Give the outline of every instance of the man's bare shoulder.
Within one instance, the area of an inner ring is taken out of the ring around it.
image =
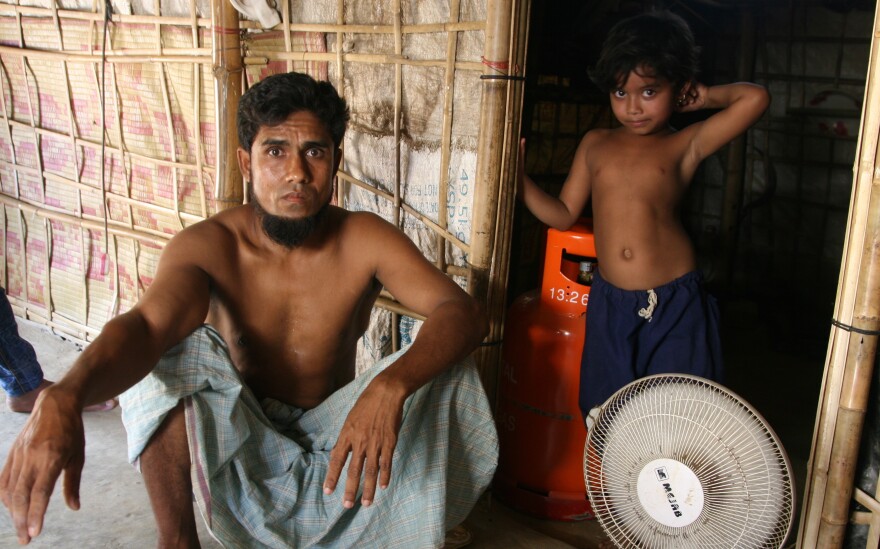
[[[248,206],[239,206],[216,214],[182,230],[170,240],[162,255],[172,255],[195,261],[201,258],[222,255],[223,250],[236,247],[246,238],[248,222],[252,215]]]
[[[375,213],[367,211],[352,211],[338,208],[338,216],[340,229],[346,233],[346,236],[360,240],[370,238],[374,236],[378,233],[382,233],[387,231],[403,234],[391,223],[379,215]]]
[[[350,211],[339,209],[337,220],[339,231],[339,238],[343,249],[357,255],[360,261],[377,263],[385,263],[390,257],[396,261],[406,261],[418,251],[412,241],[403,231],[387,220],[375,213],[364,211]]]

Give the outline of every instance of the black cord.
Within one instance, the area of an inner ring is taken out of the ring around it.
[[[834,326],[842,329],[849,332],[854,332],[859,334],[872,336],[876,336],[880,335],[880,330],[868,330],[859,328],[849,325],[840,322],[833,318],[830,323]]]
[[[489,80],[503,80],[524,81],[527,79],[523,76],[513,75],[502,75],[490,74],[480,75],[480,79]]]

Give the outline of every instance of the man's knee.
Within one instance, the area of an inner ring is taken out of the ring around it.
[[[142,471],[145,476],[158,472],[168,475],[170,467],[180,468],[184,466],[188,472],[190,460],[185,418],[185,412],[182,400],[178,405],[170,410],[145,447],[140,457]],[[154,471],[154,467],[158,467],[159,471]]]

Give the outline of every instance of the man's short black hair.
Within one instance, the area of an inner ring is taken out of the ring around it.
[[[316,115],[324,124],[331,135],[336,147],[340,148],[349,118],[348,106],[329,82],[315,80],[307,74],[290,72],[270,76],[255,84],[244,93],[240,100],[237,115],[237,124],[239,145],[249,152],[259,129],[264,126],[274,126],[283,122],[293,113],[305,110]]]
[[[676,92],[695,78],[698,69],[699,49],[695,44],[693,34],[684,19],[669,11],[659,10],[636,15],[623,20],[613,26],[605,40],[596,66],[590,73],[591,79],[603,92],[610,92],[621,87],[633,70],[642,69],[647,76],[664,79],[673,85]]]

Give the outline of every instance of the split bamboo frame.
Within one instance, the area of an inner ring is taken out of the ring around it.
[[[878,146],[880,142],[880,59],[879,55],[880,10],[875,15],[863,114],[854,170],[854,182],[846,240],[834,316],[836,322],[831,332],[810,460],[798,541],[798,547],[828,549],[841,548],[845,536],[853,493],[854,478],[876,354],[878,330],[880,326],[880,189]],[[870,539],[880,536],[877,498],[858,491],[855,496],[872,512]]]
[[[217,143],[217,176],[215,182],[215,197],[221,210],[242,204],[244,197],[243,181],[238,167],[236,150],[238,145],[237,126],[237,108],[242,91],[242,72],[243,64],[240,38],[239,15],[228,0],[211,0],[211,8],[213,27],[213,64]]]

